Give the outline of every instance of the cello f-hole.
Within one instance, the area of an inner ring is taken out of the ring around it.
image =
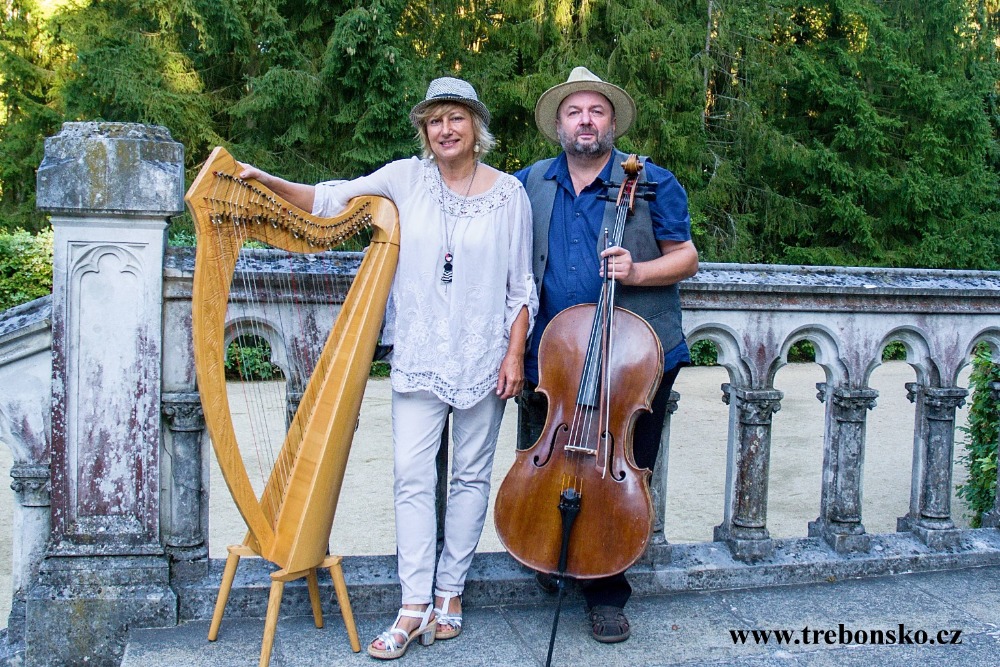
[[[569,430],[568,426],[564,423],[555,428],[548,444],[547,452],[545,452],[544,460],[539,454],[532,458],[533,464],[537,467],[543,467],[549,462],[555,449],[557,436],[561,433],[565,433]]]
[[[623,469],[615,471],[614,466],[615,459],[614,452],[615,441],[613,434],[606,431],[601,435],[605,445],[605,464],[611,471],[611,476],[615,481],[622,482],[626,477],[627,471]]]

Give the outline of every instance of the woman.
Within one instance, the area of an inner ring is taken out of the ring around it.
[[[385,660],[401,657],[415,637],[425,644],[459,635],[462,626],[461,593],[486,517],[493,458],[505,401],[522,390],[524,349],[538,304],[530,264],[531,208],[520,181],[479,162],[495,143],[488,129],[490,114],[468,82],[448,77],[431,81],[425,99],[409,112],[423,150],[423,157],[396,161],[353,181],[312,186],[284,181],[248,166],[240,177],[257,179],[284,198],[319,216],[335,215],[356,195],[380,195],[392,199],[398,208],[401,237],[399,260],[386,319],[385,333],[394,345],[391,376],[394,455],[394,496],[399,577],[402,589],[402,606],[392,626],[369,644],[369,655]],[[453,463],[446,513],[443,548],[435,573],[436,523],[435,503],[436,455],[448,411],[452,411]]]

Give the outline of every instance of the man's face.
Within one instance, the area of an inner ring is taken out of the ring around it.
[[[613,107],[607,98],[598,93],[590,91],[579,91],[568,96],[561,102],[557,115],[556,132],[564,151],[569,154],[584,156],[597,156],[605,154],[613,148],[615,123]]]

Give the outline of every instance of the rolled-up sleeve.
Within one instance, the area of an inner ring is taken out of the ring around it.
[[[505,314],[505,334],[509,338],[512,325],[519,314],[522,307],[526,307],[528,312],[528,322],[527,337],[530,338],[538,308],[538,297],[532,273],[531,257],[533,240],[531,206],[523,187],[519,187],[517,193],[512,199],[509,241],[510,241]]]

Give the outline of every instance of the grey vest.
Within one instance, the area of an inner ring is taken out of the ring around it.
[[[620,285],[616,287],[615,305],[637,314],[649,323],[658,337],[665,353],[671,350],[683,341],[680,303],[677,285],[646,287]],[[555,181],[543,178],[554,158],[537,162],[529,171],[525,188],[532,206],[534,239],[532,261],[534,277],[540,293],[547,261],[549,228],[558,186]],[[630,252],[634,261],[649,261],[660,257],[661,253],[653,233],[648,201],[636,199],[633,211],[625,225],[622,246]],[[628,156],[614,148],[612,158],[611,181],[622,183],[625,174],[621,164]],[[603,223],[609,230],[615,221],[616,211],[615,201],[606,204]],[[598,254],[603,250],[603,238],[599,238]],[[643,164],[646,158],[640,158]]]

